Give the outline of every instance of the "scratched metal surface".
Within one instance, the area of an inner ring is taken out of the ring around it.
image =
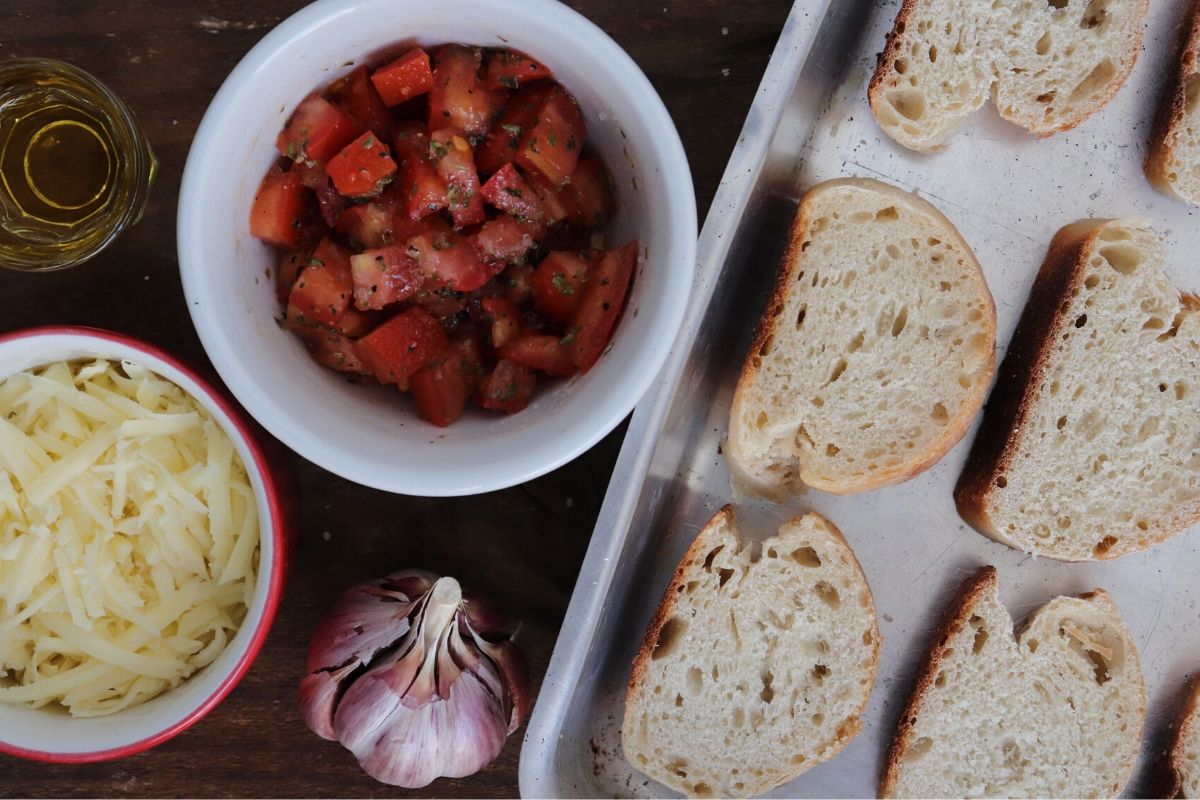
[[[997,303],[1001,358],[1051,237],[1064,224],[1085,217],[1144,216],[1166,237],[1171,276],[1184,288],[1200,289],[1200,227],[1196,211],[1152,192],[1140,171],[1150,125],[1185,0],[1153,2],[1143,53],[1126,87],[1107,108],[1076,131],[1038,142],[1002,120],[990,106],[978,113],[938,155],[909,153],[879,133],[865,102],[866,83],[897,9],[896,0],[799,0],[790,17],[701,236],[701,262],[692,311],[662,382],[639,408],[630,430],[522,750],[521,789],[526,796],[668,796],[672,793],[635,772],[621,756],[619,733],[625,682],[638,641],[681,554],[711,515],[726,502],[735,501],[745,530],[760,537],[797,511],[818,510],[842,528],[862,563],[876,599],[884,641],[876,686],[860,734],[840,756],[771,793],[780,797],[874,796],[885,750],[933,626],[952,590],[979,565],[992,563],[1000,572],[1003,598],[1018,621],[1051,597],[1104,587],[1116,600],[1142,654],[1150,704],[1141,759],[1127,792],[1138,794],[1188,674],[1200,669],[1200,615],[1194,590],[1200,565],[1200,530],[1195,529],[1155,548],[1111,563],[1068,564],[1026,556],[974,533],[956,516],[951,493],[975,430],[934,468],[901,486],[842,499],[814,491],[784,506],[735,498],[720,451],[736,375],[770,284],[796,199],[808,185],[839,176],[872,176],[918,191],[951,217],[980,259]]]

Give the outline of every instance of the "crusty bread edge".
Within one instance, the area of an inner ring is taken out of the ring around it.
[[[914,477],[937,463],[963,438],[982,406],[995,372],[996,311],[994,301],[981,266],[972,249],[950,219],[925,198],[890,184],[868,178],[843,178],[823,182],[809,189],[801,199],[791,231],[789,243],[780,263],[776,283],[759,321],[754,339],[742,367],[731,407],[729,440],[725,449],[731,470],[744,488],[772,498],[787,493],[787,489],[771,485],[765,486],[749,479],[739,465],[740,449],[732,433],[734,420],[741,419],[743,388],[755,379],[761,363],[760,350],[773,332],[786,298],[796,283],[795,276],[803,261],[802,247],[811,224],[808,213],[814,201],[823,191],[850,186],[873,192],[916,207],[943,225],[965,257],[986,299],[987,317],[982,323],[989,335],[988,360],[983,374],[945,426],[941,436],[933,440],[928,448],[913,452],[907,462],[856,481],[830,481],[812,472],[800,461],[800,480],[808,487],[838,495],[854,494],[899,484]]]
[[[1186,113],[1186,94],[1188,82],[1200,71],[1200,0],[1193,0],[1181,24],[1180,39],[1176,68],[1164,94],[1151,135],[1149,151],[1144,167],[1148,179],[1154,188],[1165,195],[1196,204],[1200,204],[1200,197],[1187,197],[1179,193],[1170,179],[1169,160]]]
[[[915,684],[900,715],[896,730],[886,756],[878,793],[879,798],[894,797],[902,761],[911,743],[917,720],[946,654],[950,638],[966,624],[974,608],[986,593],[999,587],[997,570],[991,565],[982,567],[962,583],[952,601],[946,609],[931,639],[931,643],[920,666]]]
[[[1161,758],[1156,765],[1149,796],[1172,799],[1186,797],[1183,790],[1184,770],[1183,763],[1185,756],[1183,748],[1197,722],[1197,714],[1200,710],[1200,674],[1192,677],[1186,701],[1179,714],[1172,724],[1169,740]]]
[[[1089,267],[1087,252],[1105,227],[1119,220],[1082,220],[1065,226],[1056,234],[1031,289],[1029,297],[1000,368],[996,383],[984,411],[984,418],[953,493],[959,515],[978,532],[1018,550],[1027,550],[992,522],[989,512],[997,480],[1012,467],[1026,426],[1036,405],[1035,396],[1045,377],[1060,331],[1067,330],[1070,299],[1077,294]],[[1126,538],[1100,556],[1082,560],[1110,560],[1161,543],[1200,521],[1200,507],[1164,519],[1143,536]],[[1190,307],[1200,305],[1194,296],[1180,291],[1181,304]],[[1051,553],[1038,553],[1048,557],[1067,560]],[[1138,537],[1145,542],[1138,547]]]
[[[704,551],[709,544],[707,533],[720,523],[733,527],[735,523],[733,508],[727,504],[718,511],[702,529],[680,561],[646,630],[634,659],[626,690],[625,705],[625,716],[633,699],[640,691],[661,629],[673,612],[688,570],[707,555]],[[822,757],[796,766],[779,782],[768,786],[756,787],[750,794],[759,794],[793,779],[819,764],[829,761],[841,752],[861,731],[861,718],[866,709],[877,679],[882,640],[874,598],[865,573],[852,548],[838,527],[820,514],[811,511],[784,524],[799,524],[807,515],[818,518],[833,540],[842,547],[866,589],[873,634],[872,657],[870,667],[871,687],[848,720],[853,720],[844,735],[832,741]],[[622,751],[625,747],[624,717],[622,723]],[[662,783],[662,777],[647,774]],[[734,534],[741,541],[740,531]],[[633,761],[625,754],[626,761]]]

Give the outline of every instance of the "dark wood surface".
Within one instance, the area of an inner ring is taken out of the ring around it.
[[[399,568],[421,567],[458,577],[523,622],[520,635],[536,688],[545,672],[623,435],[624,425],[583,457],[538,481],[465,501],[396,497],[351,484],[291,454],[301,498],[301,521],[285,598],[267,644],[250,671],[229,697],[195,727],[149,752],[116,762],[72,767],[36,764],[0,756],[0,796],[405,796],[404,791],[376,783],[362,773],[347,750],[311,735],[300,718],[295,699],[310,630],[338,595],[352,584]],[[208,365],[185,307],[176,264],[175,209],[180,177],[192,136],[210,99],[238,60],[272,27],[303,4],[303,0],[208,0],[202,3],[173,0],[5,0],[0,6],[0,58],[38,55],[71,61],[98,76],[128,102],[140,119],[160,161],[160,170],[144,220],[91,263],[69,272],[46,275],[0,274],[0,332],[51,322],[100,326],[143,337],[198,364]],[[630,52],[658,89],[680,130],[694,176],[699,210],[703,219],[790,5],[786,0],[571,0],[571,4],[598,24]],[[411,796],[515,796],[522,729],[511,737],[495,765],[470,779],[438,781]]]

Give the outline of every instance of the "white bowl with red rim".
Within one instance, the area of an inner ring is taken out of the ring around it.
[[[616,427],[656,380],[679,330],[693,283],[697,227],[692,179],[678,134],[659,96],[631,58],[593,23],[555,0],[318,0],[282,22],[255,46],[228,77],[208,109],[192,145],[182,183],[178,219],[179,262],[190,313],[210,359],[243,406],[276,437],[316,464],[358,483],[398,493],[429,496],[467,495],[508,487],[542,475],[576,457]],[[540,385],[530,407],[509,417],[473,409],[447,429],[436,428],[419,419],[409,399],[398,396],[394,388],[350,385],[343,376],[315,364],[299,339],[275,324],[280,313],[272,277],[277,258],[273,249],[249,236],[248,215],[259,181],[278,157],[273,143],[291,111],[304,97],[365,62],[377,63],[412,46],[445,43],[511,47],[542,61],[578,100],[588,128],[588,139],[605,163],[616,187],[618,210],[605,229],[610,246],[638,237],[645,252],[609,352],[585,375]]]
[[[181,387],[203,407],[230,438],[245,468],[257,502],[260,531],[259,565],[252,602],[239,629],[218,657],[178,686],[142,704],[98,718],[74,718],[54,703],[37,709],[23,705],[0,703],[0,752],[35,760],[60,763],[80,763],[114,759],[132,755],[164,742],[195,724],[224,698],[242,678],[263,646],[282,595],[287,545],[292,529],[291,479],[286,467],[271,450],[260,429],[227,397],[186,364],[151,344],[117,333],[81,327],[60,326],[29,329],[0,336],[0,379],[54,362],[96,359],[127,360],[144,366]]]

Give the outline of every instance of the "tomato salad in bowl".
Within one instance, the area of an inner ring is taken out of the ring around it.
[[[281,159],[262,180],[250,212],[250,233],[279,249],[275,279],[283,326],[301,337],[318,363],[363,381],[375,381],[411,393],[419,415],[436,426],[451,425],[470,401],[485,409],[514,414],[529,405],[539,379],[586,373],[604,353],[626,302],[640,252],[637,239],[607,249],[600,227],[614,211],[613,194],[604,162],[588,150],[586,126],[577,102],[545,66],[517,51],[448,44],[428,50],[416,47],[373,69],[363,66],[299,102],[275,142]]]

